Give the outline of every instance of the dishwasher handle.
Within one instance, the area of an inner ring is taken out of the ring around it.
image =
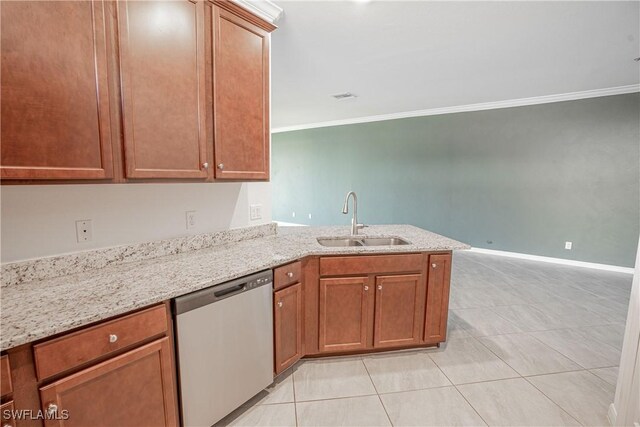
[[[219,299],[225,297],[229,297],[239,293],[242,293],[247,288],[247,284],[246,283],[242,283],[234,286],[229,287],[225,289],[218,290],[217,288],[215,292],[214,293],[215,297]]]
[[[174,299],[173,302],[173,309],[175,316],[234,296],[254,289],[266,285],[271,286],[273,282],[273,274],[271,270],[265,271],[209,287]]]

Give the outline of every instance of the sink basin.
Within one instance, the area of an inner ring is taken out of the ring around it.
[[[318,243],[324,246],[329,247],[347,247],[364,246],[360,239],[356,238],[318,238]]]
[[[399,237],[366,237],[331,238],[318,238],[317,240],[319,244],[328,247],[348,247],[371,246],[394,246],[411,244],[408,241]]]
[[[381,238],[373,237],[367,237],[362,240],[365,246],[389,246],[406,245],[411,243],[399,237],[379,237]]]

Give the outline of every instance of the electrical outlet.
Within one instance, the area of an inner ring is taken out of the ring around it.
[[[250,220],[258,220],[262,218],[262,205],[260,204],[253,204],[251,205],[250,206]]]
[[[76,228],[77,242],[80,243],[88,242],[92,240],[92,222],[89,218],[85,220],[76,220]]]
[[[188,211],[185,213],[186,219],[186,227],[187,229],[191,229],[196,227],[196,211]]]
[[[308,215],[309,220],[310,219],[312,218],[312,214],[310,212]]]
[[[292,217],[295,218],[296,216],[296,214],[294,210],[292,213]]]
[[[571,250],[572,248],[572,242],[568,241],[566,241],[565,244],[565,249],[567,250]]]

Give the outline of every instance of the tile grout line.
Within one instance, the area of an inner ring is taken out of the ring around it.
[[[458,394],[462,397],[478,416],[485,424],[487,426],[489,426],[489,424],[482,416],[474,406],[468,400],[464,395],[458,388],[456,384],[454,384],[451,380],[437,363],[427,352],[426,355],[434,364],[451,384],[455,389]]]
[[[523,376],[503,359],[499,355],[494,352],[486,345],[479,340],[480,344],[482,345],[504,363],[508,366],[512,368],[520,377],[522,379],[532,386],[562,411],[564,412],[570,417],[576,421],[580,425],[584,425],[579,421],[559,404],[554,400],[552,399],[539,389],[525,377]],[[583,369],[583,371],[587,369]],[[496,380],[499,381],[501,380]]]
[[[582,426],[586,425],[584,424],[578,420],[570,413],[558,403],[541,390],[534,384],[530,381],[529,381],[527,377],[523,377],[524,380],[533,387],[537,390],[549,400],[578,423],[578,424]]]
[[[384,411],[391,426],[395,426],[394,425],[386,408],[378,390],[373,379],[365,362],[364,357],[361,357],[361,361],[373,386],[379,401]]]
[[[291,374],[292,382],[294,410],[295,419],[296,427],[299,427],[299,424],[297,406],[298,405],[296,397],[295,376],[294,377],[296,366],[295,368],[295,363],[293,367],[292,365],[292,370]]]

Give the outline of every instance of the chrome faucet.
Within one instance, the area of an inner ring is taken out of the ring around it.
[[[355,192],[351,191],[346,195],[342,211],[343,214],[348,214],[348,204],[350,196],[353,196],[353,215],[351,225],[352,223],[351,234],[353,236],[358,235],[358,230],[366,226],[363,224],[358,224],[357,217],[357,196]]]

